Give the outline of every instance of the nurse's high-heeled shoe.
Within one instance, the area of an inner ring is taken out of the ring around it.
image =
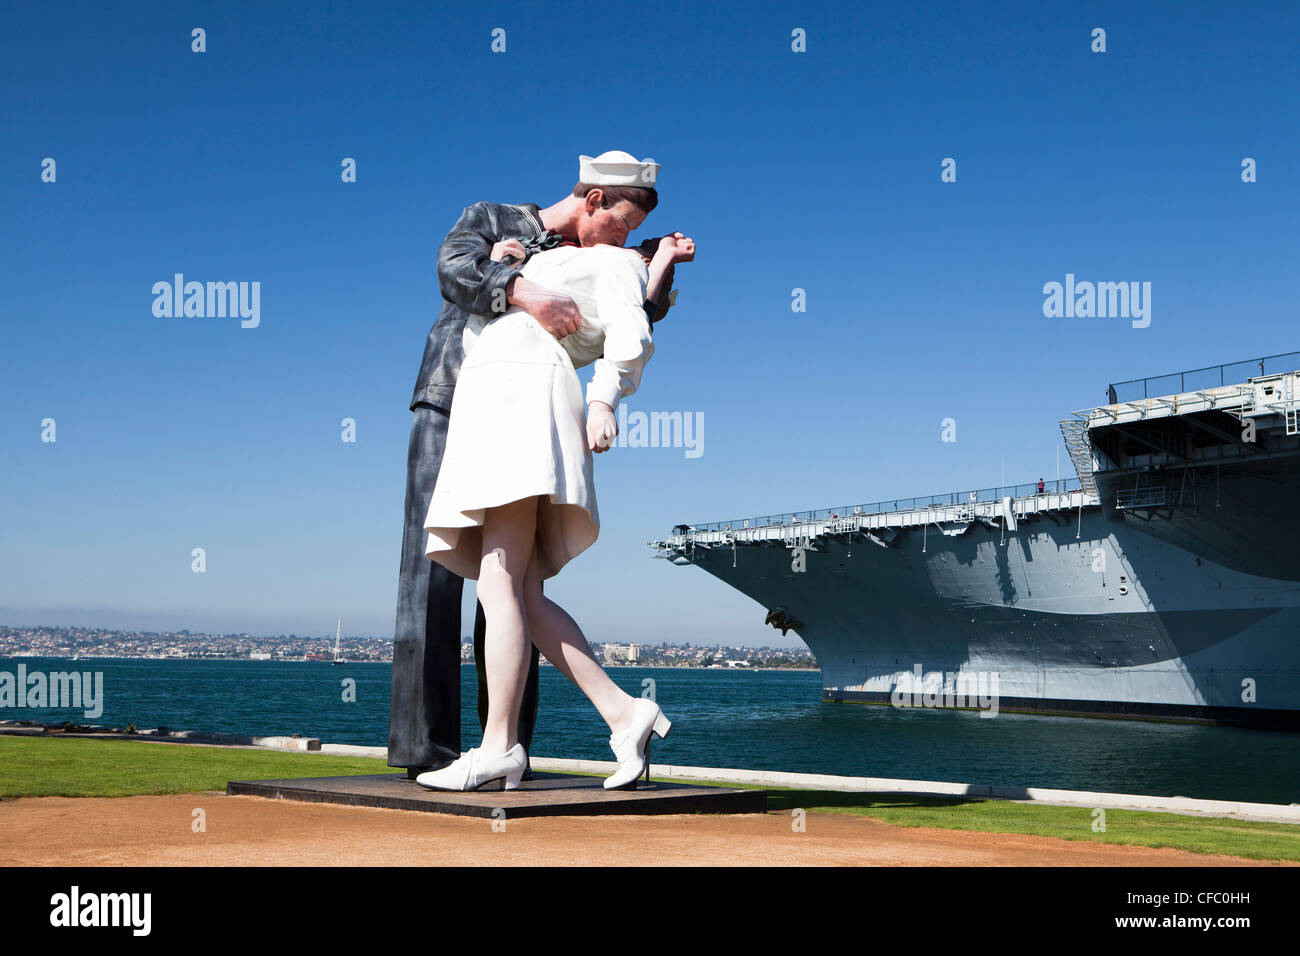
[[[669,732],[672,724],[655,702],[644,698],[636,698],[633,722],[624,733],[610,735],[610,745],[619,763],[618,770],[604,781],[604,789],[636,789],[637,781],[643,774],[649,783],[649,740],[652,734],[664,738]]]

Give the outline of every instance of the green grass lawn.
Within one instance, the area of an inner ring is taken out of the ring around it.
[[[975,798],[853,793],[800,790],[769,790],[768,809],[789,811],[794,808],[869,816],[894,825],[1040,835],[1085,842],[1165,847],[1210,854],[1224,854],[1261,860],[1300,861],[1300,824],[1272,823],[1109,808],[1105,809],[1105,832],[1093,832],[1093,808],[1052,806]]]
[[[0,736],[0,799],[34,796],[119,796],[225,790],[229,780],[307,777],[391,772],[383,760],[304,753],[106,739]]]
[[[1036,835],[1091,842],[1164,847],[1265,860],[1300,861],[1300,826],[1150,812],[1107,809],[1105,833],[1094,832],[1092,810],[960,797],[928,797],[755,787],[768,790],[768,811],[788,814],[794,809],[868,816],[893,825]],[[0,799],[41,796],[118,796],[224,790],[228,781],[395,772],[380,759],[132,741],[0,735]]]

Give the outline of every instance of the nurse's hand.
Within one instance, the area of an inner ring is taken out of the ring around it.
[[[663,257],[671,264],[694,261],[695,255],[695,243],[693,239],[678,232],[662,237],[656,250],[656,255]]]
[[[617,425],[613,411],[608,405],[599,401],[594,401],[588,404],[587,428],[588,446],[591,451],[598,453],[608,450],[618,433]]]
[[[517,239],[507,239],[494,244],[490,254],[490,260],[501,262],[511,256],[515,262],[523,262],[527,257],[527,253],[521,242]]]

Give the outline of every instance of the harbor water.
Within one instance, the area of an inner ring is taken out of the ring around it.
[[[608,670],[615,681],[634,696],[650,690],[673,722],[671,736],[652,745],[652,761],[684,765],[1102,791],[1288,804],[1300,801],[1300,734],[1213,726],[1113,719],[1049,717],[1003,713],[991,718],[970,712],[822,702],[819,672],[623,667]],[[390,664],[182,660],[57,659],[24,657],[0,659],[0,671],[98,672],[103,674],[102,714],[89,718],[82,709],[0,708],[0,720],[27,720],[261,735],[303,734],[329,743],[386,746],[391,675]],[[540,707],[532,751],[536,756],[612,760],[606,727],[585,697],[556,669],[544,666],[540,673]],[[479,742],[474,666],[462,666],[462,749]],[[355,681],[355,702],[344,701],[347,680]]]

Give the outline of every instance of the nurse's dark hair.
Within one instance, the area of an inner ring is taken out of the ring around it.
[[[583,199],[592,189],[600,189],[602,193],[602,208],[607,208],[621,201],[626,201],[636,206],[648,215],[657,206],[658,198],[656,189],[652,187],[626,186],[614,185],[610,186],[589,184],[580,182],[575,185],[572,195]]]

